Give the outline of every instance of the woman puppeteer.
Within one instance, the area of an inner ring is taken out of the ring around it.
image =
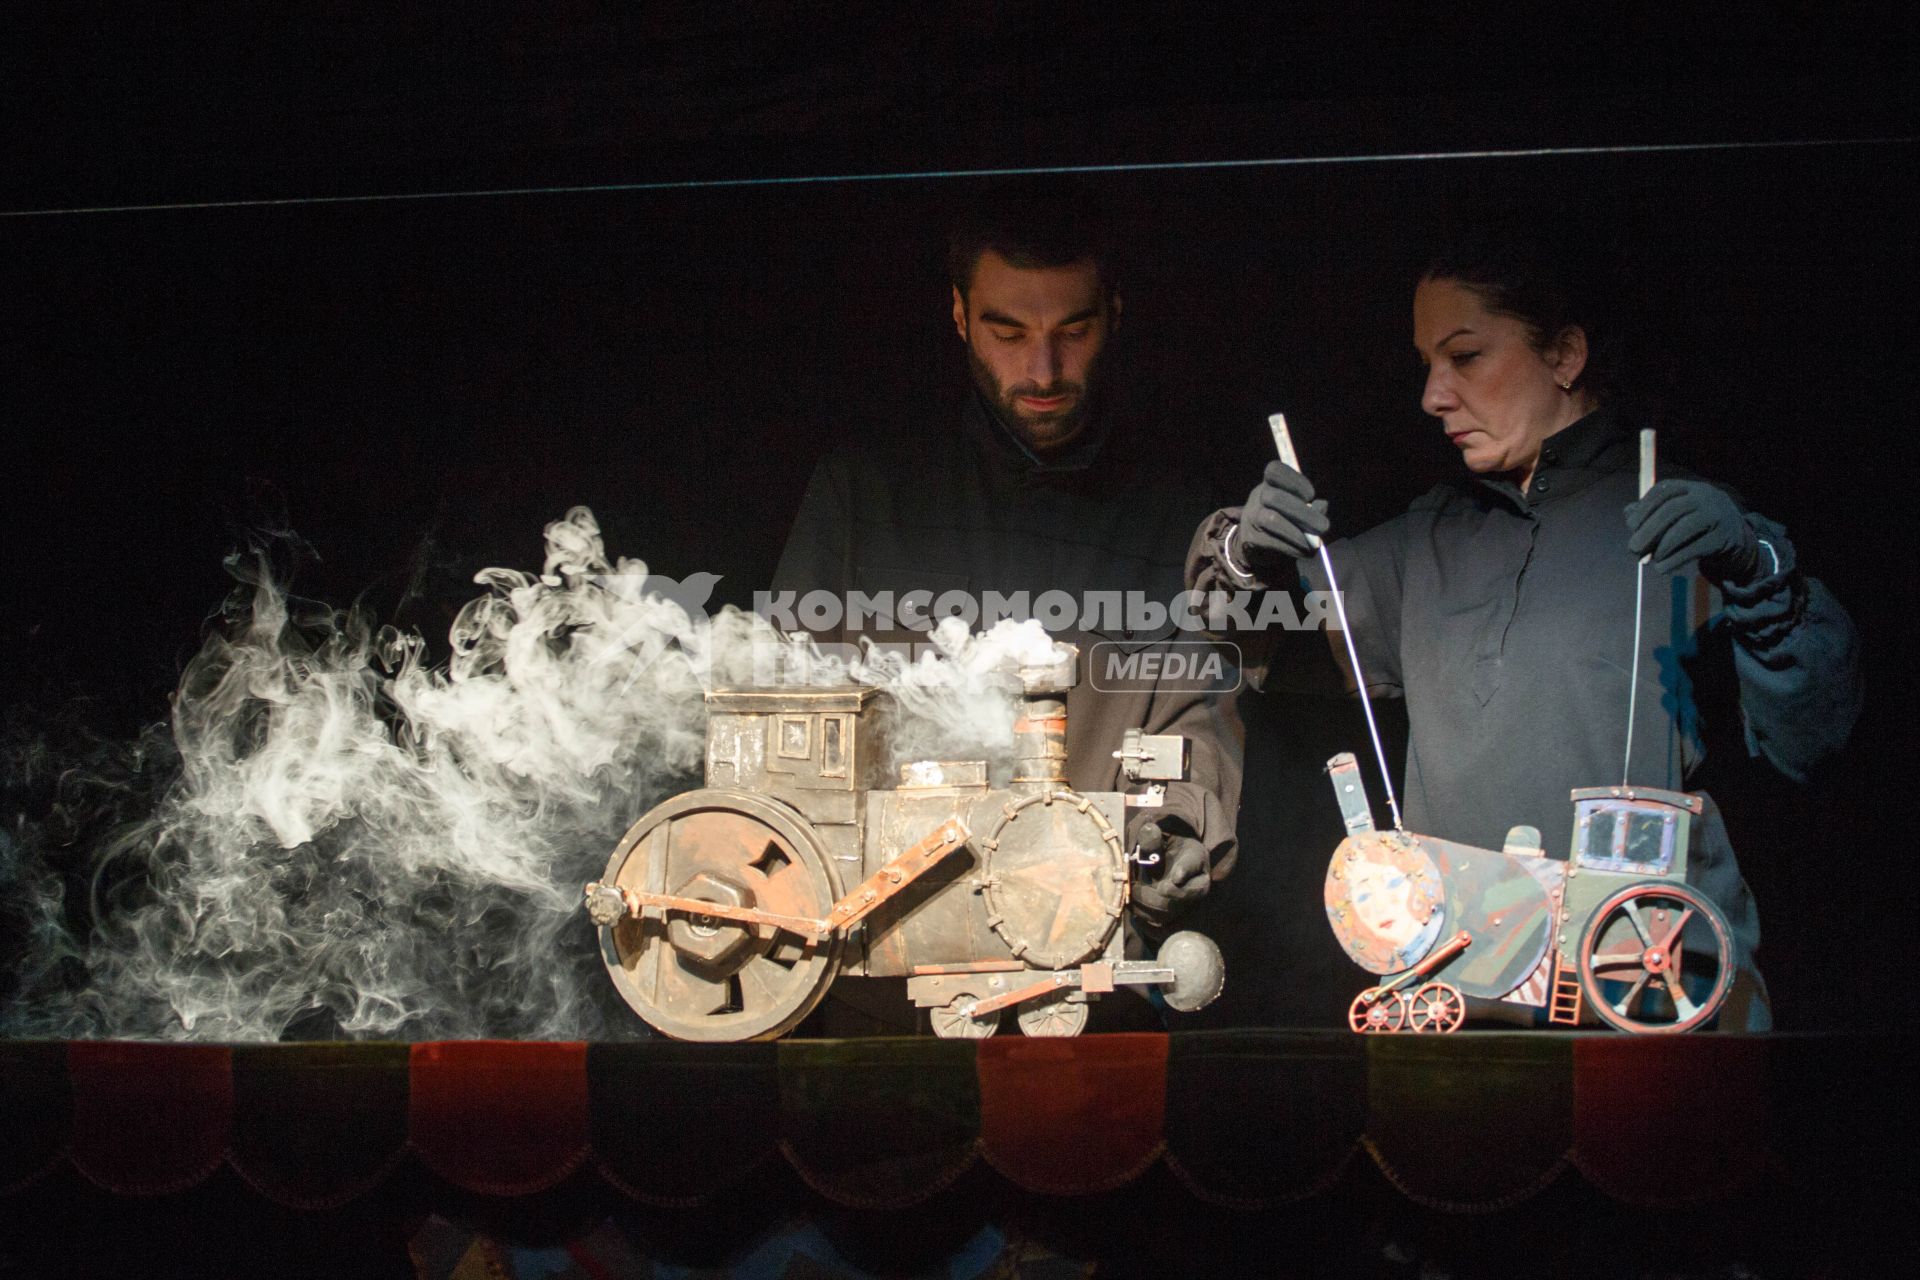
[[[1608,383],[1606,334],[1566,255],[1527,233],[1479,231],[1437,256],[1414,293],[1414,343],[1427,370],[1421,403],[1459,451],[1466,470],[1416,500],[1402,516],[1328,544],[1370,696],[1406,699],[1405,820],[1410,830],[1495,849],[1512,824],[1537,826],[1549,855],[1565,857],[1572,838],[1571,790],[1620,778],[1631,671],[1641,673],[1628,775],[1635,785],[1682,791],[1704,757],[1702,718],[1725,713],[1743,721],[1747,750],[1795,781],[1846,740],[1861,704],[1855,631],[1844,609],[1819,581],[1803,574],[1786,531],[1719,485],[1670,466],[1640,499],[1635,420]],[[1335,527],[1327,503],[1300,472],[1275,460],[1242,506],[1213,513],[1198,530],[1188,560],[1188,585],[1204,592],[1328,587],[1311,540]],[[1772,1018],[1757,965],[1758,915],[1718,810],[1708,797],[1689,852],[1688,879],[1726,913],[1739,972],[1718,1024],[1724,1029],[1767,1030]],[[1267,687],[1284,650],[1241,634],[1251,682]],[[1637,668],[1633,648],[1636,565],[1644,553],[1644,630]]]

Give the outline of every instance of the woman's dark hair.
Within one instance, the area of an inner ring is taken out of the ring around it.
[[[1549,231],[1536,224],[1498,222],[1481,225],[1453,240],[1429,261],[1420,280],[1453,280],[1474,291],[1490,311],[1517,319],[1528,327],[1532,344],[1542,352],[1569,325],[1583,329],[1588,343],[1588,359],[1577,383],[1602,401],[1618,388],[1620,329],[1613,305],[1611,273],[1605,265],[1606,254],[1570,232]]]

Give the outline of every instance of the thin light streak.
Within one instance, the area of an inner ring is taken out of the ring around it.
[[[176,202],[14,210],[0,210],[0,217],[14,218],[283,207],[551,195],[632,193],[1002,177],[1191,171],[1618,155],[1661,155],[1685,153],[1907,145],[1917,141],[1913,136],[1889,137],[1520,148],[1208,160],[922,170],[867,173],[647,181],[642,182]]]

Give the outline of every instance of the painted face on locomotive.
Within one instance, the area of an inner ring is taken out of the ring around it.
[[[1331,865],[1326,885],[1326,904],[1330,921],[1345,950],[1358,963],[1377,972],[1390,972],[1411,966],[1429,950],[1443,923],[1442,895],[1435,868],[1417,846],[1400,847],[1389,841],[1362,838],[1345,843]]]
[[[1349,876],[1350,900],[1359,923],[1391,950],[1401,951],[1418,936],[1432,915],[1432,905],[1417,890],[1411,877],[1401,869],[1379,862],[1361,860],[1352,865]]]

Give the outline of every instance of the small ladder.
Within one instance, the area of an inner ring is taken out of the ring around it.
[[[1554,974],[1550,997],[1549,1024],[1573,1026],[1580,1022],[1582,1010],[1582,993],[1577,974],[1567,962],[1561,950],[1555,946]]]

